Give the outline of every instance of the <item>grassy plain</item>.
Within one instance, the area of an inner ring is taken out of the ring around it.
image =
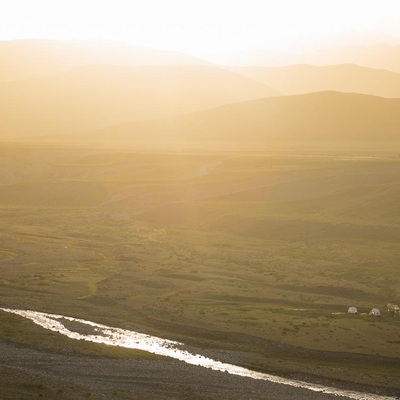
[[[246,351],[245,365],[253,368],[298,377],[306,375],[384,387],[400,387],[400,318],[384,313],[387,302],[400,303],[399,249],[400,225],[400,161],[391,154],[356,155],[330,152],[308,154],[202,153],[166,153],[95,149],[10,145],[1,147],[0,170],[0,290],[2,306],[41,310],[139,330],[206,348]],[[79,353],[110,357],[149,357],[143,353],[114,349],[72,341],[47,332],[18,317],[0,314],[0,337],[27,346],[61,351],[65,346]],[[371,317],[366,314],[375,306],[383,311],[382,317]],[[361,311],[358,315],[347,315],[347,308],[354,305]]]

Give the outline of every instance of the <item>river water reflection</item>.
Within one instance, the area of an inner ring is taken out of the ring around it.
[[[184,349],[185,344],[119,328],[112,327],[81,319],[66,316],[27,310],[0,308],[2,311],[15,314],[31,320],[44,328],[64,335],[72,339],[81,340],[102,344],[146,351],[158,355],[171,357],[190,364],[228,373],[234,375],[272,382],[322,393],[335,395],[357,400],[392,400],[395,398],[329,387],[297,380],[288,379],[273,375],[254,371],[241,367],[211,359],[198,354],[191,353]]]

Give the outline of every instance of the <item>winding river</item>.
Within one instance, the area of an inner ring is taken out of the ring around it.
[[[158,355],[171,357],[190,364],[228,373],[234,375],[272,382],[322,393],[335,395],[357,400],[393,400],[395,397],[390,397],[341,389],[284,378],[269,374],[257,372],[241,367],[211,359],[198,354],[193,354],[185,350],[182,343],[119,328],[112,327],[81,319],[65,316],[34,311],[5,308],[0,308],[4,312],[12,313],[31,320],[35,323],[46,329],[62,334],[72,339],[89,341],[96,343],[122,347],[146,351]]]

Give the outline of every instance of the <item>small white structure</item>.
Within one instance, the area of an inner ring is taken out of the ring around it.
[[[370,316],[381,316],[381,313],[379,309],[375,308],[373,308],[369,313]]]
[[[391,313],[393,315],[399,314],[400,313],[400,309],[398,305],[390,303],[388,303],[387,306],[387,311]]]
[[[358,313],[358,311],[356,307],[352,306],[348,308],[348,313],[350,314],[354,314]]]

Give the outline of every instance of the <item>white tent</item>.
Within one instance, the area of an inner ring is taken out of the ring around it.
[[[359,313],[358,312],[358,311],[356,307],[352,306],[348,308],[348,313],[353,314]]]
[[[373,308],[369,313],[370,316],[380,316],[381,314],[380,310],[376,308]]]

